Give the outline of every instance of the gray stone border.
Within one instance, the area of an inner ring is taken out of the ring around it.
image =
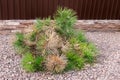
[[[79,30],[80,29],[87,31],[120,31],[120,20],[78,20],[75,25],[75,29]],[[33,30],[31,29],[36,20],[0,20],[0,34],[9,34],[19,32],[29,32]]]

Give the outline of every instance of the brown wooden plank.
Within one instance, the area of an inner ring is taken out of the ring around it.
[[[108,18],[109,6],[110,3],[107,1],[106,0],[106,5],[105,16],[106,21]]]
[[[49,9],[48,11],[49,7],[48,5],[49,5],[48,1],[49,3],[49,0],[46,0],[46,5],[45,3],[46,7],[46,17],[50,16],[49,15]],[[53,2],[52,0],[51,2]],[[54,5],[53,4],[53,6],[54,6]]]
[[[75,0],[71,0],[69,1],[70,7],[70,9],[74,9],[74,4],[72,4],[76,1]]]
[[[39,18],[43,18],[42,12],[43,10],[43,0],[37,0],[37,4],[38,2],[37,7],[37,17]]]
[[[84,17],[85,13],[84,15],[86,6],[85,4],[85,0],[83,0],[81,8],[81,13],[80,11],[81,15],[81,19],[85,19]]]
[[[1,0],[2,11],[2,15],[4,20],[7,19],[8,19],[8,4],[7,0]]]
[[[51,16],[52,14],[53,9],[54,5],[53,7],[53,1],[52,4],[50,0],[48,0],[48,15]]]
[[[63,7],[67,7],[75,10],[75,12],[76,10],[79,17],[79,19],[119,19],[120,17],[120,0],[0,0],[0,19],[30,19],[34,19],[38,17],[44,18],[42,17],[47,17],[54,14],[56,10],[58,5],[62,6]]]
[[[54,8],[54,12],[55,10],[54,14],[55,13],[58,7],[58,0],[53,0],[54,2],[54,7],[53,5]]]
[[[65,0],[60,0],[60,3],[61,7],[65,7]]]
[[[114,0],[111,0],[111,6],[110,15],[109,13],[111,20],[112,18],[114,7]]]
[[[102,0],[96,0],[96,1],[95,5],[96,3],[95,7],[94,18],[92,19],[99,19],[100,17],[100,12],[101,8],[100,10],[102,4],[101,3]]]
[[[37,16],[37,8],[38,10],[37,5],[37,0],[35,0],[35,4],[34,2],[35,6],[35,18],[39,18]]]
[[[20,10],[20,17],[21,19],[25,19],[26,15],[25,13],[26,11],[25,5],[26,7],[25,1],[27,0],[19,0]]]
[[[77,19],[79,15],[77,9],[78,11],[78,7],[79,3],[78,5],[79,0],[76,0],[73,5],[74,5],[74,10],[76,13],[77,17]]]
[[[89,4],[88,16],[90,16],[87,18],[92,19],[93,19],[94,10],[95,0],[91,0],[89,1],[87,0],[87,1]]]
[[[78,7],[78,11],[79,17],[77,18],[82,19],[82,9],[84,4],[83,3],[84,0],[79,0]]]
[[[69,0],[64,0],[64,7],[70,8],[69,7]]]
[[[119,3],[118,5],[119,1],[120,0],[116,0],[115,4],[116,3],[114,10],[115,9],[114,15],[113,18],[116,19],[117,19],[117,13],[120,8],[120,7],[117,6],[120,5]],[[118,10],[118,8],[119,8],[119,9]]]
[[[87,10],[88,8],[87,13],[88,13],[87,18],[90,19],[92,14],[91,15],[92,7],[92,0],[89,0],[89,3],[87,0],[88,6]]]
[[[72,0],[73,4],[72,2],[72,7],[75,12],[75,9],[77,5],[76,1],[78,0]]]
[[[110,18],[109,17],[109,16],[111,5],[110,1],[107,1],[106,8],[106,19]]]
[[[95,19],[95,15],[94,17],[95,13],[95,10],[97,6],[96,7],[97,0],[93,0],[93,4],[92,9],[93,7],[92,11],[92,15],[91,18],[94,19]]]
[[[115,16],[115,14],[116,8],[115,10],[116,6],[116,1],[114,0],[113,3],[114,4],[113,8],[114,8],[112,12],[112,18],[116,17]]]
[[[52,12],[53,11],[52,15],[53,17],[56,12],[58,7],[58,0],[53,0],[53,8]]]
[[[51,5],[51,9],[52,13],[51,11],[52,20],[54,16],[58,7],[58,0],[53,0],[53,2],[49,2]]]
[[[59,0],[59,3],[60,7],[63,7],[62,0]]]
[[[14,19],[14,0],[8,0],[8,11],[9,15],[8,13],[9,19]]]
[[[114,18],[116,16],[114,16],[116,8],[115,10],[115,6],[117,5],[116,1],[117,3],[117,0],[112,0],[111,3],[110,15],[109,13],[110,17],[110,18]],[[119,11],[119,8],[118,9]]]
[[[105,0],[102,0],[101,11],[101,15],[99,16],[103,18],[101,19],[105,19],[105,14],[104,10],[106,10],[105,6],[106,4],[105,5]]]
[[[104,0],[102,0],[101,13],[102,20],[103,19],[105,19],[106,15],[105,16],[106,12],[105,14],[106,8],[105,4],[106,6],[106,1]]]
[[[101,10],[102,0],[98,0],[98,5],[97,3],[98,6],[96,12],[96,19],[101,19],[101,16],[100,15],[102,11]]]
[[[118,4],[118,14],[117,19],[120,19],[120,8],[119,10],[120,6],[120,0],[118,2],[119,6]]]
[[[65,6],[64,7],[65,4],[65,0],[61,0],[62,2],[61,3],[64,8]]]
[[[47,0],[43,0],[42,10],[43,8],[42,12],[43,18],[46,18],[47,16],[47,10],[48,6],[47,8],[48,1]]]
[[[52,14],[52,11],[53,7],[51,6],[55,6],[50,4],[53,3],[54,0],[51,1],[49,0],[48,1],[47,14],[50,18]]]
[[[32,19],[36,19],[37,18],[36,14],[37,16],[37,8],[36,3],[37,5],[37,0],[32,0],[31,9],[31,15]]]
[[[109,2],[107,4],[106,15],[106,19],[110,19],[111,18],[110,14],[112,7],[112,5],[111,0],[109,0]]]
[[[118,3],[116,15],[116,19],[120,19],[119,17],[120,5],[120,0],[118,0]]]
[[[20,3],[19,5],[20,1],[19,3],[20,0],[14,0],[14,19],[20,19]]]
[[[2,20],[2,7],[1,0],[0,1],[0,20]]]
[[[31,15],[31,3],[32,5],[31,1],[33,0],[26,0],[25,4],[27,5],[25,6],[26,12],[26,19],[31,19],[32,18]]]
[[[120,10],[118,10],[118,18],[116,18],[120,20]]]
[[[53,4],[52,9],[53,7],[52,11],[52,15],[50,16],[54,16],[55,10],[55,3],[56,5],[55,0],[53,0],[53,2],[52,6]]]
[[[84,4],[85,6],[84,11],[83,18],[87,19],[87,13],[88,5],[88,1],[87,0],[83,0],[85,1]]]

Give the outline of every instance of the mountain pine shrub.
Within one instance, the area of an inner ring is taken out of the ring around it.
[[[93,43],[89,42],[82,31],[78,31],[74,30],[73,26],[77,20],[77,18],[76,14],[73,10],[65,8],[59,8],[56,13],[54,17],[54,23],[53,20],[52,22],[50,17],[42,20],[38,19],[36,20],[36,24],[33,28],[33,31],[30,33],[25,34],[21,33],[17,33],[16,36],[16,40],[14,43],[15,48],[17,51],[18,54],[19,52],[22,56],[22,60],[21,64],[23,68],[24,69],[28,72],[43,71],[50,71],[56,73],[58,73],[70,70],[78,70],[83,68],[85,64],[90,64],[94,62],[96,53],[97,53],[96,48]]]

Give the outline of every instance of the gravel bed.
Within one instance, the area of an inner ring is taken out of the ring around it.
[[[52,74],[48,72],[46,74],[46,72],[28,73],[27,73],[21,68],[20,63],[21,58],[19,55],[15,54],[15,52],[13,48],[12,43],[14,38],[13,36],[15,35],[0,35],[0,80],[120,80],[120,32],[87,32],[86,35],[88,39],[95,43],[97,47],[99,50],[99,54],[98,54],[96,63],[94,65],[85,67],[85,68],[79,71],[73,71],[67,72],[63,74]]]

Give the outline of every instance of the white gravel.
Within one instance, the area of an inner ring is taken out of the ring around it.
[[[20,65],[20,63],[21,57],[19,55],[15,54],[15,52],[12,46],[13,36],[14,35],[0,35],[0,80],[120,80],[120,32],[87,32],[86,34],[87,38],[94,42],[97,46],[99,50],[99,55],[97,57],[97,62],[92,66],[86,67],[85,69],[78,71],[73,71],[67,72],[64,74],[58,74],[54,75],[50,73],[41,72],[35,73],[27,73],[23,71]]]

